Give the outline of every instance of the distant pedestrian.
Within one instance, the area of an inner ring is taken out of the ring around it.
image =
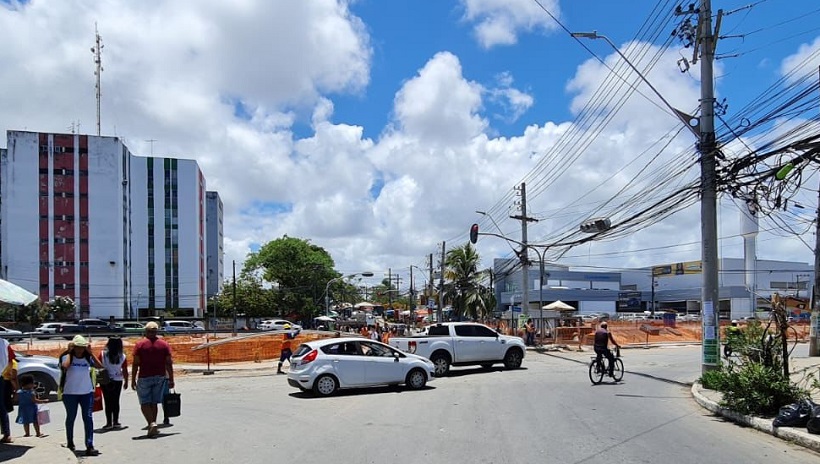
[[[8,412],[4,405],[0,402],[0,433],[2,433],[2,438],[0,438],[0,443],[12,443],[12,442]],[[7,340],[3,338],[0,338],[0,372],[4,372],[10,363],[15,359],[15,355]],[[0,378],[0,398],[5,397],[5,383]]]
[[[535,326],[532,319],[530,317],[525,324],[526,336],[526,346],[535,346]]]
[[[283,327],[287,331],[283,334],[283,338],[280,351],[280,357],[277,368],[277,374],[286,374],[282,369],[284,361],[286,360],[290,363],[292,355],[292,340],[296,338],[300,331],[299,329],[291,330],[291,325],[286,323]]]
[[[103,396],[106,422],[103,428],[104,430],[119,429],[122,427],[119,421],[120,405],[120,395],[122,390],[127,389],[128,381],[128,373],[127,358],[123,351],[122,339],[118,337],[113,337],[108,339],[106,346],[101,353],[100,359],[104,368],[107,372],[110,380],[107,384],[101,385]]]
[[[131,385],[132,389],[137,392],[142,413],[148,425],[147,437],[153,437],[159,434],[157,426],[158,405],[162,403],[166,388],[175,388],[171,348],[169,344],[162,339],[157,337],[158,325],[152,321],[145,324],[145,337],[135,344],[133,355],[133,369]]]
[[[88,342],[82,335],[76,335],[70,345],[70,350],[60,357],[62,399],[66,412],[65,425],[67,442],[66,447],[71,450],[75,450],[74,439],[74,424],[79,406],[84,426],[85,450],[85,456],[94,456],[99,454],[93,445],[93,418],[94,384],[92,380],[92,369],[103,367],[100,362],[89,349]]]
[[[24,437],[30,437],[30,425],[33,425],[37,437],[45,437],[46,435],[41,432],[40,425],[38,419],[38,404],[43,404],[49,401],[38,398],[34,389],[34,379],[32,375],[26,374],[20,377],[20,388],[17,392],[18,402],[18,414],[15,422],[24,426]]]

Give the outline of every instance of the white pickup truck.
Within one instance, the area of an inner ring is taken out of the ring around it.
[[[482,324],[463,322],[433,324],[427,328],[427,334],[409,337],[394,337],[389,340],[390,345],[400,350],[422,356],[431,360],[435,367],[435,376],[446,375],[451,366],[480,365],[485,368],[489,368],[494,364],[503,363],[506,369],[516,369],[521,366],[525,353],[525,345],[521,338],[502,335]]]

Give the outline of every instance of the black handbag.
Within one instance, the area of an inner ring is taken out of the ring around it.
[[[181,415],[181,394],[175,392],[175,389],[165,394],[163,398],[163,411],[164,417],[177,417]]]
[[[103,369],[98,369],[97,374],[97,379],[96,377],[97,382],[100,386],[104,386],[108,385],[111,381],[110,372],[105,368],[101,368]]]

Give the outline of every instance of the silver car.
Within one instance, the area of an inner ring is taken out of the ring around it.
[[[434,378],[434,365],[430,360],[413,354],[402,352],[383,343],[362,338],[334,338],[311,341],[301,344],[293,356],[288,375],[288,384],[303,391],[311,390],[317,395],[330,396],[340,389],[384,385],[404,385],[415,390],[425,387],[426,383]]]
[[[33,376],[35,384],[35,391],[38,397],[47,398],[51,392],[56,392],[59,384],[61,372],[59,366],[59,362],[57,358],[49,356],[31,355],[19,351],[15,353],[18,364],[18,378],[25,374],[29,374]]]
[[[0,326],[0,337],[5,338],[9,341],[18,341],[24,339],[23,333],[19,330],[9,329],[3,326]]]

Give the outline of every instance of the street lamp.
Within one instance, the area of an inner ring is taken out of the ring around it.
[[[717,147],[715,138],[714,119],[714,93],[713,62],[715,58],[716,35],[711,26],[711,1],[701,0],[698,15],[699,20],[697,40],[701,51],[701,83],[700,116],[696,125],[689,123],[691,117],[676,110],[666,100],[606,36],[592,32],[570,33],[576,38],[604,39],[661,100],[695,136],[698,143],[697,147],[701,157],[701,248],[703,267],[703,279],[701,311],[704,315],[703,319],[702,368],[704,372],[717,368],[721,362],[718,350],[720,341],[719,328],[719,308],[720,302],[718,282],[717,195],[716,158]]]
[[[355,273],[347,275],[334,278],[328,281],[326,285],[325,296],[326,316],[329,316],[330,312],[329,306],[330,304],[330,300],[329,287],[333,282],[350,278],[358,276],[367,277],[371,277],[374,275],[373,272],[365,271],[366,272]]]
[[[662,95],[648,80],[632,63],[607,36],[598,34],[596,30],[591,32],[574,32],[570,35],[575,38],[602,39],[608,43],[615,51],[639,77],[654,93],[675,116],[699,139],[701,134],[698,131],[683,114],[672,106]]]
[[[484,235],[497,237],[502,239],[522,246],[522,250],[531,249],[536,252],[539,259],[539,306],[541,333],[541,343],[543,343],[544,333],[543,308],[543,289],[544,267],[544,257],[549,245],[540,245],[524,243],[499,234],[484,232],[478,232],[478,225],[474,223],[471,229],[470,239],[472,243],[476,243],[478,235]],[[511,326],[514,326],[514,312],[511,306]],[[522,299],[522,311],[524,305],[530,303]],[[538,249],[542,246],[543,250]]]

